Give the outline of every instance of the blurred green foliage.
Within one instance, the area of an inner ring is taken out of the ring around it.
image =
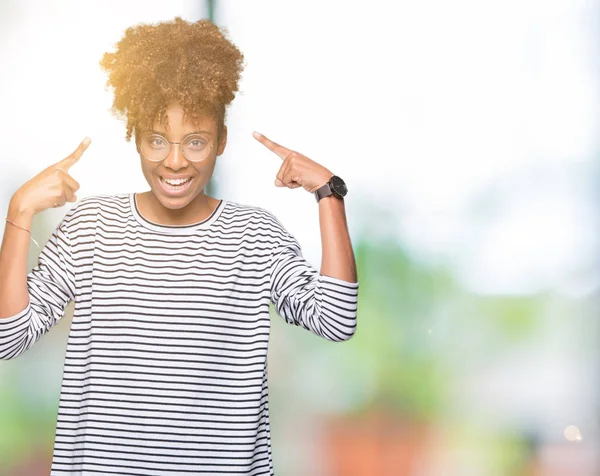
[[[344,347],[338,356],[334,355],[334,373],[342,372],[354,388],[341,387],[340,393],[355,392],[350,407],[345,407],[344,412],[362,414],[381,409],[412,420],[432,421],[444,414],[446,401],[458,379],[451,365],[452,357],[477,364],[485,354],[492,359],[495,353],[510,351],[511,346],[529,338],[534,338],[540,326],[546,300],[546,296],[482,296],[469,292],[454,278],[455,274],[450,267],[439,262],[432,264],[418,261],[396,240],[389,239],[375,240],[371,239],[358,242],[355,248],[359,280],[359,321],[356,334]],[[355,387],[369,389],[362,392]]]
[[[400,413],[418,419],[434,419],[446,390],[442,361],[438,357],[434,342],[431,338],[439,309],[456,290],[449,274],[442,268],[435,268],[413,261],[397,242],[389,240],[378,243],[364,240],[357,245],[356,252],[357,267],[359,271],[359,322],[357,332],[348,347],[348,352],[359,354],[355,360],[367,359],[374,377],[369,383],[375,387],[369,398],[357,405],[354,411],[361,412],[384,408],[393,413]]]

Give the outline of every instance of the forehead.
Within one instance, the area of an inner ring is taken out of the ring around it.
[[[205,112],[196,113],[193,116],[185,111],[182,107],[177,104],[172,104],[165,109],[165,115],[161,118],[157,118],[153,125],[154,131],[177,134],[184,134],[200,130],[211,132],[217,132],[217,122],[212,114]]]
[[[216,132],[217,128],[216,121],[210,116],[204,116],[193,119],[177,120],[173,121],[171,117],[165,122],[160,122],[156,121],[153,126],[153,131],[168,133],[187,133],[197,131]]]

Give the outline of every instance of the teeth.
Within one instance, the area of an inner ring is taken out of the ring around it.
[[[170,179],[162,178],[163,181],[171,185],[176,186],[183,184],[189,181],[189,178],[181,179]]]

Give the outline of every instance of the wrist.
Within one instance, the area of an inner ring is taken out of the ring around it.
[[[35,213],[29,209],[17,198],[13,197],[10,202],[7,213],[7,218],[13,221],[17,221],[18,224],[30,224],[32,220]]]
[[[328,181],[322,186],[318,188],[313,192],[318,203],[323,199],[327,198],[332,196],[341,201],[347,193],[347,187],[344,181],[339,177],[333,174]]]
[[[328,171],[322,176],[322,177],[318,186],[313,189],[313,193],[318,189],[327,184],[334,175],[334,174]]]

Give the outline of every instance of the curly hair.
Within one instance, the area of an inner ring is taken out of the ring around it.
[[[117,116],[126,118],[126,141],[130,140],[133,132],[137,140],[140,130],[151,129],[155,122],[166,124],[166,110],[169,104],[176,102],[183,108],[185,117],[193,121],[195,117],[208,113],[216,120],[220,137],[224,126],[226,106],[234,99],[244,64],[244,56],[227,37],[227,30],[218,27],[207,20],[189,22],[177,17],[173,20],[156,24],[140,24],[127,29],[123,37],[116,45],[116,51],[103,54],[100,66],[109,74],[106,86],[114,88],[114,100],[111,111]]]

